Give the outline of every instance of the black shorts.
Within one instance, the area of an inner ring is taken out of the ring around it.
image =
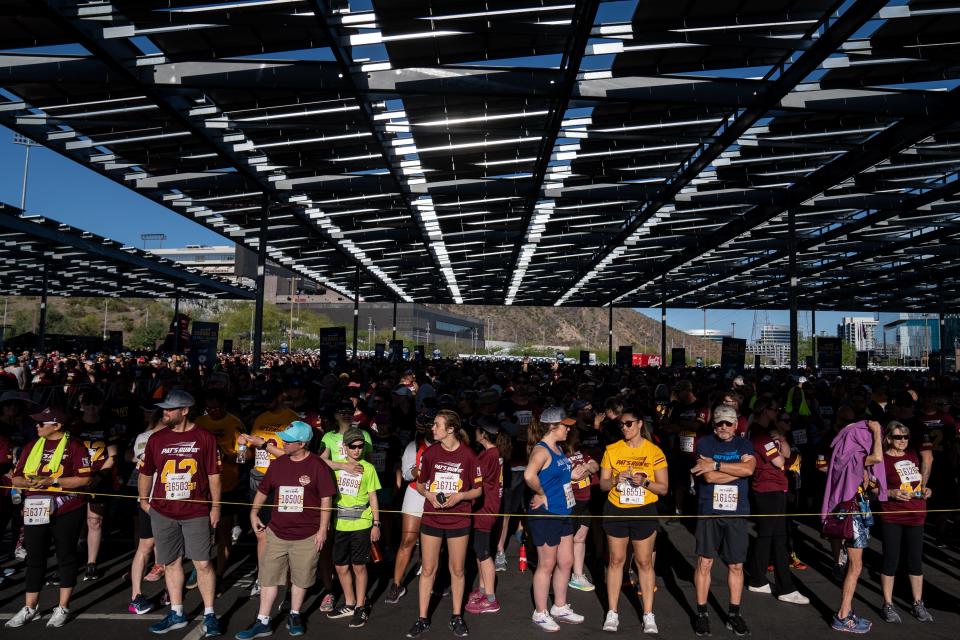
[[[576,502],[571,514],[572,520],[573,530],[577,531],[580,526],[590,526],[592,513],[590,500]]]
[[[503,494],[501,502],[501,512],[508,514],[514,514],[521,513],[524,495],[526,490],[526,486],[523,476],[523,470],[514,470],[504,467],[504,479]]]
[[[562,537],[573,535],[573,524],[571,518],[565,515],[555,515],[551,517],[543,517],[550,514],[542,507],[541,507],[530,512],[531,517],[527,518],[527,528],[533,540],[535,546],[549,546],[554,547],[559,545]]]
[[[696,528],[696,552],[698,556],[714,559],[718,557],[727,564],[741,564],[745,562],[749,545],[748,522],[747,518],[707,518],[698,520]]]
[[[443,539],[449,539],[467,536],[470,534],[471,530],[470,526],[453,529],[442,529],[428,525],[421,524],[420,531],[421,535],[426,535]]]
[[[260,484],[264,476],[256,476],[251,473],[249,477],[249,498],[251,504],[256,497],[256,495]],[[263,524],[267,525],[270,521],[272,513],[271,500],[271,496],[267,496],[267,501],[261,508],[258,513],[258,516]]]
[[[353,531],[335,531],[334,538],[333,561],[337,566],[356,565],[366,565],[370,562],[371,539],[370,541],[371,528]]]
[[[138,538],[141,540],[153,539],[152,522],[150,515],[141,508],[138,508]]]
[[[618,538],[628,538],[632,541],[644,540],[656,533],[659,523],[655,517],[629,517],[633,516],[658,516],[657,503],[649,504],[637,507],[625,508],[614,505],[608,501],[604,508],[604,518],[602,522],[602,527],[607,536]]]
[[[473,535],[473,547],[478,561],[483,561],[489,559],[491,556],[491,531],[486,531],[474,530]]]

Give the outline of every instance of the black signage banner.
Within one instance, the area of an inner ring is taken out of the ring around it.
[[[190,340],[189,359],[193,366],[214,364],[216,360],[218,343],[219,323],[194,321],[191,328]]]
[[[842,360],[842,342],[840,338],[836,337],[818,337],[817,342],[817,361],[822,373],[829,374],[839,374],[841,370]]]
[[[403,360],[403,351],[404,349],[402,340],[389,340],[390,358],[390,362],[399,362]]]
[[[346,327],[320,328],[320,348],[322,361],[329,370],[333,370],[337,367],[346,364]]]
[[[746,347],[746,339],[727,337],[723,337],[721,352],[721,371],[725,375],[732,371],[736,373],[742,373],[745,365]]]
[[[685,348],[681,347],[680,348],[674,347],[671,351],[671,367],[677,367],[682,368],[686,366]]]

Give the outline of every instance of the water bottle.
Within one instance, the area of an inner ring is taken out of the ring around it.
[[[243,464],[246,460],[247,445],[244,443],[238,444],[237,450],[236,463]]]
[[[17,489],[11,489],[11,501],[13,505],[20,505],[22,502],[22,493]]]
[[[231,535],[232,543],[236,544],[242,534],[242,528],[238,525],[234,525],[231,531]]]

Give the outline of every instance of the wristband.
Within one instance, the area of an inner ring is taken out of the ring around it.
[[[715,471],[720,471],[721,463],[720,461],[716,461],[715,464]]]

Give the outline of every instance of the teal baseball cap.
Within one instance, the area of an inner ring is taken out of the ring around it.
[[[311,426],[304,422],[300,421],[293,421],[286,429],[276,435],[285,442],[310,442],[313,437],[313,430]]]

